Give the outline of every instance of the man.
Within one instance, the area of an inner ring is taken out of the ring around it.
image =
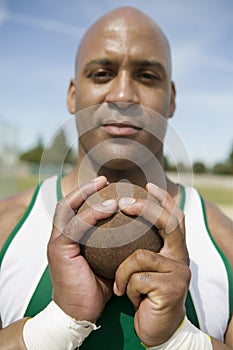
[[[228,350],[233,348],[233,322],[229,310],[231,299],[231,275],[229,262],[233,267],[232,248],[232,223],[211,203],[201,201],[195,190],[185,189],[164,177],[163,189],[157,186],[161,173],[163,147],[162,143],[166,127],[163,123],[173,116],[175,108],[175,87],[171,79],[171,62],[169,44],[161,29],[147,16],[134,8],[119,8],[100,18],[86,33],[79,48],[76,64],[76,78],[71,81],[68,93],[68,107],[71,114],[77,113],[77,125],[80,136],[76,169],[61,180],[61,193],[56,194],[57,180],[53,178],[44,182],[35,192],[31,189],[1,203],[1,237],[2,249],[0,306],[3,328],[0,334],[1,349],[73,349],[81,345],[82,349],[172,349],[200,349]],[[84,236],[90,225],[95,225],[97,221],[111,216],[118,207],[125,213],[131,215],[143,215],[146,220],[157,227],[164,241],[164,245],[159,253],[139,249],[127,258],[117,269],[114,282],[94,275],[80,252],[79,240]],[[147,188],[148,192],[157,199],[159,205],[142,199],[122,198],[119,202],[112,200],[97,204],[80,214],[76,211],[90,194],[123,178]],[[54,214],[53,228],[48,217]],[[47,266],[46,252],[51,278],[50,282]],[[185,194],[186,200],[183,209],[181,203]],[[163,116],[154,120],[152,115]],[[155,134],[157,129],[161,132],[160,136]],[[204,206],[207,218],[203,218]],[[82,116],[83,109],[89,112]],[[185,213],[185,224],[183,216],[181,208]],[[131,113],[133,107],[138,113]],[[158,166],[153,166],[155,158]]]

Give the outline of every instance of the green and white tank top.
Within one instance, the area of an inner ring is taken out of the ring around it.
[[[54,176],[41,183],[35,191],[33,198],[23,217],[13,231],[0,253],[0,309],[3,328],[24,316],[32,317],[39,312],[50,302],[52,295],[52,287],[48,269],[47,254],[47,244],[51,233],[53,216],[57,201],[61,198],[61,186],[59,177]],[[185,213],[187,244],[190,256],[192,276],[189,293],[186,302],[187,315],[191,322],[210,335],[222,340],[231,314],[231,302],[233,297],[232,286],[232,275],[228,261],[213,240],[206,221],[204,203],[195,189],[181,187],[182,191],[181,207]],[[93,332],[85,341],[82,346],[82,350],[99,349],[126,350],[144,349],[134,330],[134,309],[127,296],[119,297],[113,296],[107,304],[101,317],[97,322],[102,326],[97,332]]]

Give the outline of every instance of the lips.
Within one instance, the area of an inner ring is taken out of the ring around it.
[[[118,123],[120,122],[109,122],[102,124],[101,128],[102,127],[109,135],[114,136],[128,136],[136,133],[140,131],[142,128],[136,125],[130,123],[124,122]]]

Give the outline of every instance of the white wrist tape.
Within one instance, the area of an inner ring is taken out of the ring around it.
[[[27,350],[73,350],[81,345],[86,337],[94,330],[98,329],[99,327],[92,323],[87,321],[77,321],[68,315],[52,300],[49,305],[41,312],[34,317],[30,319],[25,323],[23,331],[23,337]]]
[[[146,349],[151,350],[211,350],[213,349],[210,338],[208,335],[201,331],[197,328],[185,317],[185,318],[181,325],[169,340],[162,344],[157,346],[151,347],[146,347]]]

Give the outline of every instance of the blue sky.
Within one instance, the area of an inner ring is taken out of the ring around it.
[[[211,165],[226,158],[231,150],[233,139],[233,49],[232,41],[233,35],[233,0],[120,0],[116,1],[106,0],[42,0],[38,1],[18,0],[0,0],[0,120],[14,127],[17,132],[16,142],[21,150],[33,146],[40,135],[45,143],[57,126],[70,117],[66,107],[66,93],[69,82],[74,73],[74,60],[78,44],[83,33],[99,16],[118,6],[134,6],[148,14],[163,28],[171,43],[173,63],[173,77],[177,90],[177,110],[171,123],[180,135],[193,161],[201,160]]]

